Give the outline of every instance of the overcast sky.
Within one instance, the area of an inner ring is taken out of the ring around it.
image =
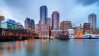
[[[26,17],[29,17],[35,20],[35,21],[37,24],[40,18],[39,13],[40,15],[39,10],[40,6],[45,5],[48,7],[48,17],[52,18],[51,17],[51,15],[53,11],[59,11],[60,15],[60,21],[67,20],[71,20],[73,24],[78,25],[81,23],[89,21],[88,20],[88,15],[92,13],[95,13],[97,16],[97,21],[98,23],[99,21],[99,0],[0,0],[0,15],[2,15],[6,17],[6,19],[13,19],[20,22],[24,25],[24,21]],[[99,24],[97,23],[97,27],[99,27]]]

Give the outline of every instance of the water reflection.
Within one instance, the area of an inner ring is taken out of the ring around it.
[[[0,56],[99,56],[98,51],[99,53],[99,40],[91,40],[85,39],[87,40],[83,40],[79,39],[81,40],[72,39],[68,41],[53,40],[44,39],[46,40],[42,39],[44,40],[40,39],[37,39],[39,40],[27,40],[23,41],[9,42],[1,42],[0,45]]]

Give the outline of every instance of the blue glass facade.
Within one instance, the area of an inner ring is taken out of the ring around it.
[[[40,9],[40,23],[42,24],[46,24],[47,22],[47,7],[45,6],[41,6]]]
[[[16,25],[17,24],[16,21],[12,20],[13,19],[8,19],[6,22],[6,23],[11,24],[15,24]]]

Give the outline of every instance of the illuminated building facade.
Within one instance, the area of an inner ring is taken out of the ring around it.
[[[49,38],[49,36],[50,26],[47,24],[40,24],[39,27],[39,32],[38,36],[41,38]]]

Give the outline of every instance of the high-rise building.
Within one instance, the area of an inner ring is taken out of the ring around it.
[[[47,6],[43,5],[45,6],[41,6],[40,9],[40,23],[42,24],[46,24],[47,22]]]
[[[59,30],[59,15],[58,11],[54,11],[52,14],[52,30]]]
[[[90,23],[90,27],[91,29],[95,29],[96,27],[96,16],[97,18],[96,14],[93,13],[89,15],[88,18],[88,22]]]
[[[84,23],[83,26],[84,31],[85,30],[89,30],[90,28],[90,23]]]
[[[71,21],[64,21],[60,23],[60,29],[64,31],[72,28],[72,25]]]
[[[35,30],[35,23],[33,19],[27,18],[25,20],[25,29],[27,29],[31,31],[32,32],[36,31]]]

